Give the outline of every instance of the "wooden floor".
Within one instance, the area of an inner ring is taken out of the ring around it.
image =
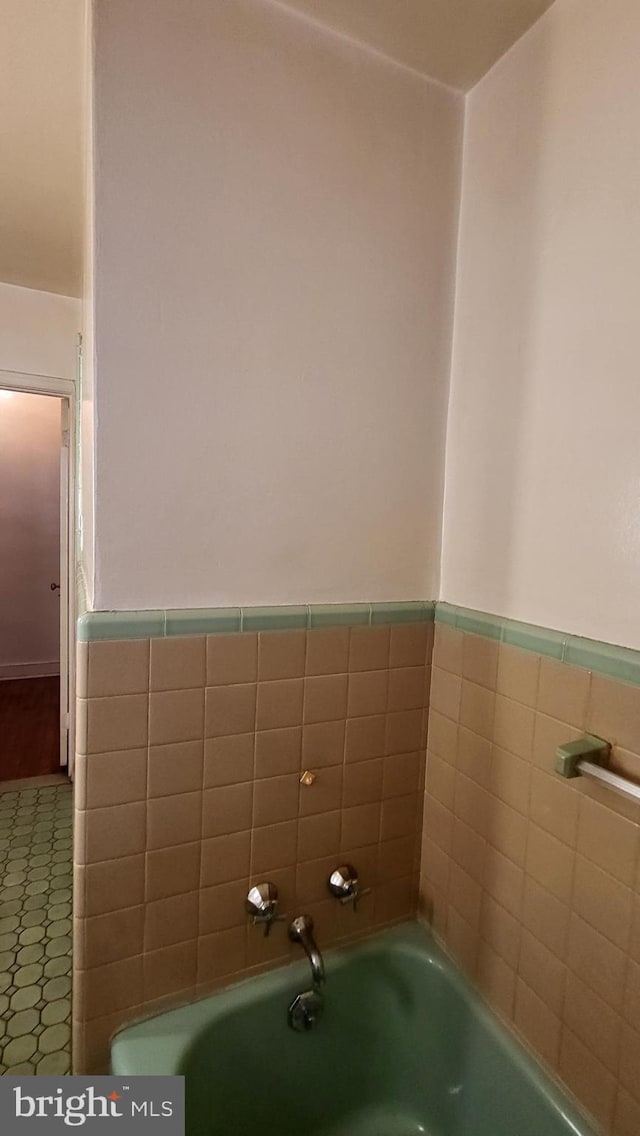
[[[59,772],[59,677],[21,679],[0,681],[0,781],[36,776]]]

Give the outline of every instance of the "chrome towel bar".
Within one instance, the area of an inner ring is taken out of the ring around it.
[[[566,778],[571,778],[584,775],[600,782],[629,798],[640,801],[640,785],[621,775],[613,772],[607,767],[611,752],[611,744],[590,734],[579,739],[559,746],[556,752],[555,768],[557,773]]]

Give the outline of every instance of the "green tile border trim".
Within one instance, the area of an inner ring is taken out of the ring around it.
[[[579,637],[563,632],[441,602],[425,601],[399,601],[393,602],[184,609],[85,612],[77,619],[77,639],[82,642],[195,635],[264,630],[311,629],[344,626],[369,626],[433,621],[524,649],[634,685],[640,685],[640,651],[612,644]]]
[[[300,629],[305,629],[308,625],[309,616],[307,607],[303,605],[293,605],[278,607],[258,607],[241,609],[242,621],[240,630],[249,631]]]
[[[581,667],[629,684],[640,685],[640,650],[580,637],[563,632],[437,601],[435,608],[435,621],[468,632],[496,640],[555,659],[566,664]]]
[[[162,637],[165,633],[165,612],[160,610],[154,611],[112,611],[85,612],[77,621],[77,641],[115,640],[154,637]]]
[[[229,608],[193,609],[171,609],[164,612],[164,626],[161,632],[154,632],[153,635],[176,636],[184,636],[202,634],[233,632],[241,630],[241,608],[230,607]]]
[[[423,622],[434,622],[434,601],[400,601],[375,603],[302,605],[288,605],[264,607],[243,607],[126,611],[104,611],[86,612],[77,619],[77,638],[80,642],[195,635],[264,630],[310,629],[340,626],[359,626]]]

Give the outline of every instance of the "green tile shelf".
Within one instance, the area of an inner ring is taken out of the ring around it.
[[[563,632],[461,607],[439,602],[435,606],[435,621],[452,627],[537,653],[564,663],[584,668],[629,684],[640,685],[640,651],[617,645],[579,637]]]
[[[371,625],[414,622],[433,622],[435,605],[430,601],[400,601],[395,602],[318,605],[284,605],[280,606],[128,611],[106,611],[86,612],[79,617],[77,623],[77,639],[82,642],[139,638],[197,635],[229,632]]]

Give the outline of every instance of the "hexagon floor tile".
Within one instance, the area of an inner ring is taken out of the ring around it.
[[[71,951],[70,930],[70,902],[61,902],[61,890],[70,892],[72,877],[71,829],[72,823],[72,785],[63,783],[35,788],[19,788],[0,793],[0,1007],[0,1073],[63,1074],[70,1072]]]

